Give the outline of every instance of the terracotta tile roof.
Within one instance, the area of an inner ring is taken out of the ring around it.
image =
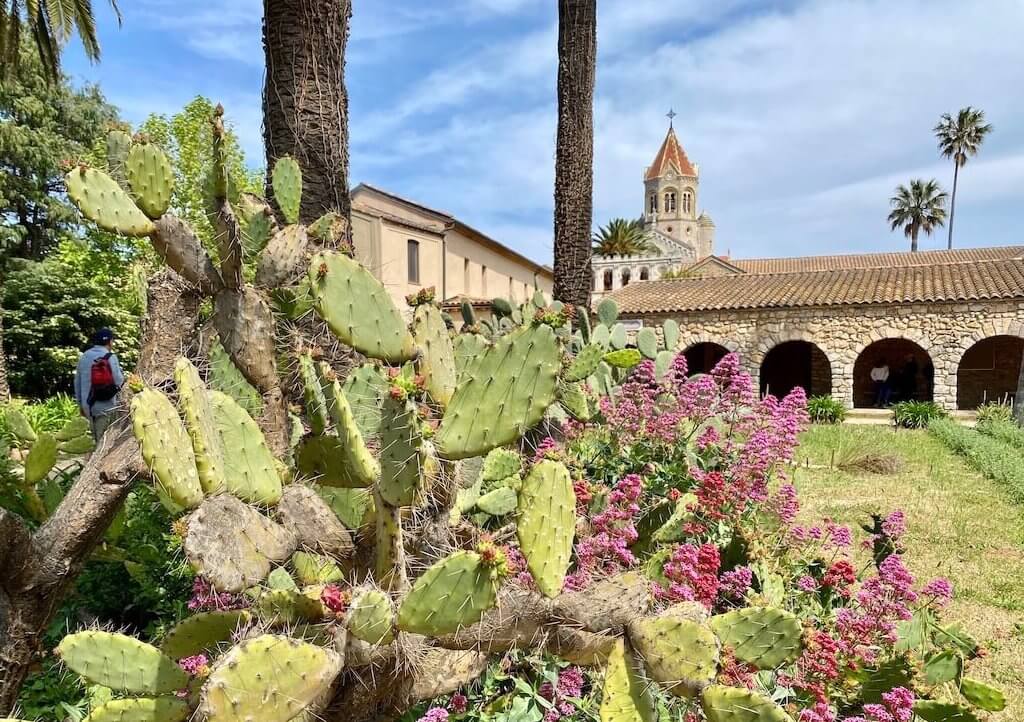
[[[899,252],[757,259],[728,259],[730,263],[748,273],[766,274],[868,268],[887,268],[897,266],[926,266],[935,264],[966,263],[982,261],[1024,258],[1024,246],[997,247],[911,252]]]
[[[768,274],[750,274],[634,283],[611,294],[619,305],[621,314],[628,317],[647,313],[708,311],[715,310],[928,302],[964,302],[989,299],[1024,299],[1024,259],[1001,259],[970,262],[808,271]]]
[[[663,176],[672,166],[680,175],[696,177],[697,173],[687,157],[678,140],[673,128],[670,127],[667,135],[653,163],[649,168],[646,174],[646,179],[649,180]]]

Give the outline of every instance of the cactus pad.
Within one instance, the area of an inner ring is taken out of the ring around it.
[[[386,289],[366,268],[343,254],[320,252],[311,259],[309,278],[316,309],[335,335],[345,343],[365,355],[391,363],[399,363],[412,359],[415,354],[415,344],[407,329],[400,313]]]
[[[394,614],[392,602],[387,594],[377,589],[365,589],[354,594],[347,617],[347,630],[357,639],[373,645],[390,643],[394,637]]]
[[[563,464],[545,459],[535,465],[523,483],[519,496],[519,519],[517,525],[517,535],[529,569],[544,596],[555,597],[561,592],[571,556],[576,524],[575,508],[576,500],[569,472]]]
[[[320,487],[317,492],[342,523],[347,527],[355,530],[372,522],[373,505],[370,491],[366,489],[355,489]]]
[[[503,516],[516,510],[518,503],[518,496],[515,490],[508,486],[501,486],[479,497],[476,502],[476,508],[485,513],[491,516]]]
[[[380,425],[382,398],[388,388],[387,382],[373,364],[363,364],[350,372],[342,386],[343,390],[352,410],[354,420],[365,441],[377,434]]]
[[[112,178],[101,171],[84,167],[77,167],[68,172],[65,179],[68,195],[83,214],[104,230],[132,237],[141,237],[150,235],[155,228],[151,220],[139,209],[126,191]]]
[[[11,405],[5,412],[5,421],[10,432],[21,442],[30,443],[36,441],[37,435],[35,431],[32,427],[26,415],[19,409]]]
[[[179,405],[184,415],[185,425],[191,439],[200,483],[206,494],[218,493],[225,485],[224,448],[214,420],[209,394],[195,366],[186,358],[179,358],[174,367],[174,374],[178,392]]]
[[[223,448],[228,451],[224,454],[225,486],[227,491],[244,501],[260,504],[274,505],[281,499],[282,485],[276,462],[259,427],[244,409],[228,395],[213,390],[209,395],[215,427]]]
[[[132,136],[123,130],[113,129],[108,132],[106,139],[106,154],[107,168],[109,175],[123,187],[127,189],[127,180],[125,174],[125,162],[132,145]]]
[[[1006,706],[1006,698],[1002,691],[994,687],[974,679],[965,677],[961,681],[960,692],[970,703],[983,710],[991,712],[1001,712]]]
[[[675,357],[675,352],[663,350],[659,352],[655,358],[655,375],[657,380],[663,380],[670,369]]]
[[[645,668],[653,679],[659,682],[669,691],[678,696],[692,698],[716,678],[719,654],[718,642],[713,632],[706,626],[695,621],[668,616],[640,618],[628,625],[629,640],[644,660]]]
[[[456,369],[453,345],[439,309],[431,304],[423,304],[416,308],[412,326],[412,334],[421,353],[417,361],[419,371],[424,377],[426,390],[434,401],[443,407],[447,405],[454,391],[456,380]]]
[[[613,647],[606,666],[600,714],[600,722],[655,722],[658,718],[655,701],[647,682],[642,676],[638,662],[622,640],[617,640]]]
[[[435,443],[441,456],[450,459],[459,459],[482,455],[494,448],[514,442],[529,428],[540,421],[548,407],[553,403],[561,361],[560,347],[551,326],[540,324],[523,328],[500,338],[470,365],[454,394],[435,437]]]
[[[790,716],[779,706],[763,695],[743,688],[735,688],[716,685],[704,690],[701,705],[708,722],[792,722]]]
[[[187,700],[169,696],[154,698],[134,698],[114,699],[93,709],[83,722],[184,722],[190,718],[192,710]]]
[[[596,310],[599,322],[610,328],[617,320],[619,311],[617,304],[613,299],[607,298],[599,303]]]
[[[302,173],[298,163],[293,157],[285,156],[280,158],[275,162],[272,174],[272,187],[275,199],[287,223],[292,224],[297,223],[299,218],[302,194]]]
[[[464,379],[466,371],[485,350],[488,345],[487,339],[479,333],[461,333],[454,339],[454,355],[457,380],[461,383]]]
[[[380,430],[380,478],[378,486],[381,497],[389,504],[396,507],[412,505],[421,487],[421,452],[422,440],[416,408],[410,402],[397,400],[389,396],[384,400]]]
[[[57,461],[58,445],[56,438],[51,433],[41,433],[32,445],[30,450],[25,459],[24,466],[24,480],[27,485],[33,486],[42,481],[50,473]]]
[[[150,219],[157,219],[166,212],[170,204],[174,186],[175,176],[169,160],[159,147],[151,143],[136,143],[128,153],[124,165],[125,176],[136,204]]]
[[[580,381],[590,376],[596,371],[604,353],[604,349],[598,345],[587,345],[577,354],[562,376],[567,381],[573,382]]]
[[[260,254],[255,278],[256,284],[269,289],[291,284],[303,270],[308,244],[307,230],[302,225],[288,225],[274,233]]]
[[[302,382],[307,417],[313,434],[322,435],[328,426],[329,422],[327,403],[322,386],[313,361],[309,354],[300,354],[298,361],[299,376]]]
[[[328,408],[333,419],[338,440],[338,444],[331,460],[320,467],[326,471],[320,483],[332,486],[355,488],[368,487],[381,475],[380,465],[367,448],[362,434],[356,423],[355,417],[346,395],[339,382],[335,381],[324,387]]]
[[[636,339],[637,348],[644,357],[653,360],[656,358],[659,350],[659,341],[655,330],[648,327],[639,329]]]
[[[627,331],[625,327],[622,323],[617,323],[611,328],[610,333],[609,342],[612,348],[618,350],[625,349],[627,345],[628,339]]]
[[[971,709],[962,705],[932,700],[919,700],[914,705],[913,710],[916,716],[927,722],[979,722],[979,719]]]
[[[522,468],[522,461],[520,455],[511,449],[499,448],[488,453],[483,462],[482,475],[484,481],[500,481],[519,474]]]
[[[298,715],[329,688],[342,666],[342,660],[334,651],[282,636],[264,635],[238,644],[218,662],[203,688],[200,712],[210,722],[287,722]]]
[[[191,440],[172,403],[160,392],[150,388],[146,388],[134,396],[131,403],[131,413],[134,434],[140,446],[143,457],[153,474],[154,480],[162,495],[181,508],[194,508],[202,502],[203,493],[198,474]]]
[[[232,636],[237,629],[248,622],[251,616],[249,612],[242,610],[218,610],[198,613],[184,619],[172,628],[165,638],[161,646],[162,651],[171,658],[176,660],[195,655],[207,650],[215,650],[220,644],[231,641]]]
[[[639,364],[643,357],[641,353],[636,349],[624,349],[612,351],[604,354],[603,361],[613,368],[626,369],[630,369]]]
[[[154,647],[127,635],[97,631],[86,631],[66,636],[57,647],[56,653],[67,667],[92,682],[115,690],[139,694],[158,695],[172,692],[187,687],[189,679],[186,673],[169,657]]]
[[[592,414],[589,401],[581,383],[563,383],[559,385],[559,400],[566,411],[574,418],[581,420],[588,420]]]
[[[291,562],[298,582],[304,586],[334,583],[342,580],[344,575],[340,568],[330,557],[297,550],[292,556]]]
[[[484,612],[493,607],[497,600],[497,570],[487,565],[477,552],[459,551],[433,565],[417,580],[399,608],[398,625],[403,631],[431,636],[449,634],[478,622]]]
[[[223,346],[235,364],[250,383],[262,390],[276,388],[279,382],[276,369],[276,349],[274,343],[276,326],[270,306],[255,289],[246,287],[239,290],[223,290],[215,295],[213,320]]]
[[[666,319],[662,326],[665,349],[674,353],[679,342],[680,336],[679,323],[673,319]]]
[[[184,547],[188,559],[218,590],[237,593],[263,580],[270,571],[271,562],[281,563],[288,559],[297,546],[297,541],[293,533],[262,515],[256,509],[227,494],[208,498],[190,517]]]
[[[150,242],[157,254],[171,268],[190,283],[196,286],[205,293],[213,293],[223,285],[223,280],[199,239],[188,225],[174,215],[169,213],[160,217],[155,224],[155,229],[150,238]]]
[[[746,607],[712,617],[710,624],[722,643],[733,650],[737,659],[752,664],[760,669],[773,669],[785,663],[793,661],[799,654],[801,649],[802,627],[800,621],[795,615],[780,609],[764,607]]]
[[[327,502],[311,488],[297,484],[291,484],[285,488],[282,498],[276,509],[280,523],[295,535],[301,548],[311,551],[325,553],[337,559],[347,558],[353,554],[353,544],[350,535]]]

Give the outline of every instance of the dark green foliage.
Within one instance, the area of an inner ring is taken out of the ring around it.
[[[987,436],[1019,449],[1024,449],[1024,429],[1011,420],[987,417],[983,419],[979,418],[977,426],[978,431]],[[1009,408],[1004,406],[1002,408]]]
[[[12,392],[26,397],[41,398],[72,390],[73,375],[79,354],[87,347],[90,335],[103,325],[112,328],[118,338],[114,347],[124,369],[132,369],[137,352],[139,310],[136,295],[127,292],[126,286],[130,281],[128,262],[116,253],[91,248],[80,242],[68,240],[62,243],[52,256],[41,262],[17,262],[5,279],[0,300],[4,309],[5,333],[4,343]]]
[[[807,407],[810,418],[813,423],[828,424],[837,424],[842,422],[846,416],[846,410],[842,403],[830,396],[815,396],[808,399]]]
[[[940,419],[930,424],[929,431],[954,451],[964,457],[968,463],[985,476],[1006,486],[1011,495],[1019,502],[1024,503],[1024,453],[1002,441],[961,425],[951,419]]]
[[[927,428],[932,421],[948,415],[936,402],[926,401],[905,401],[896,404],[893,408],[895,424],[899,427],[917,429]]]
[[[977,421],[979,425],[992,421],[1005,422],[1013,422],[1013,406],[1007,403],[993,402],[989,402],[984,404],[977,409]]]

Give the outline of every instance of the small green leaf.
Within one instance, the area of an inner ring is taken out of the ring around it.
[[[970,678],[964,678],[961,683],[961,693],[967,700],[980,709],[991,712],[1000,712],[1006,707],[1006,698],[1002,691],[994,687]]]

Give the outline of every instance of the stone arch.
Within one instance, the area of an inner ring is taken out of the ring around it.
[[[623,287],[627,286],[631,282],[632,276],[632,272],[630,268],[625,268],[621,270],[620,281],[620,286]]]
[[[889,367],[889,378],[886,383],[891,393],[889,400],[893,402],[908,400],[930,401],[934,399],[936,371],[932,345],[924,335],[911,332],[888,336],[882,333],[876,332],[869,335],[873,337],[858,352],[849,368],[848,378],[852,381],[852,403],[855,408],[866,408],[876,404],[879,385],[870,378],[871,370],[884,361]]]
[[[614,285],[614,273],[612,269],[605,269],[602,274],[603,280],[603,285],[602,287],[604,291],[609,291],[613,289]]]
[[[649,267],[645,266],[640,268],[639,275],[639,280],[644,281],[650,280],[650,271]]]
[[[760,392],[762,396],[769,394],[782,398],[798,387],[803,388],[807,397],[832,395],[833,385],[831,360],[818,344],[802,338],[783,341],[774,346],[764,354],[758,369]]]
[[[690,337],[678,347],[687,359],[688,375],[709,372],[726,354],[738,351],[738,344],[730,340],[719,339],[702,334]]]
[[[1017,391],[1018,381],[1024,354],[1024,339],[1018,334],[998,334],[980,339],[968,347],[961,356],[956,369],[956,408],[960,410],[973,410],[987,402],[1012,403]]]

